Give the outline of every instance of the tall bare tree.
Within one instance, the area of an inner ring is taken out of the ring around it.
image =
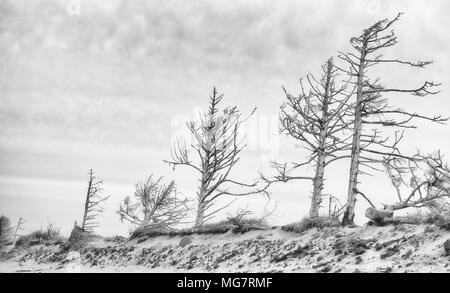
[[[185,218],[189,209],[188,206],[188,199],[179,199],[174,180],[167,185],[161,183],[162,177],[155,180],[152,174],[146,181],[136,184],[136,188],[134,194],[135,201],[128,196],[124,199],[119,208],[118,213],[122,221],[125,220],[133,224],[141,226],[157,226],[161,228],[170,228]]]
[[[430,61],[423,61],[413,62],[396,59],[384,58],[380,51],[398,44],[397,37],[391,28],[399,19],[402,14],[400,12],[393,20],[386,19],[379,21],[363,31],[360,36],[352,38],[350,42],[355,51],[346,53],[340,52],[339,58],[346,62],[349,69],[339,68],[351,77],[356,87],[356,103],[354,109],[354,118],[350,170],[346,208],[342,221],[343,225],[353,224],[355,213],[355,205],[358,194],[364,195],[358,188],[358,175],[366,173],[361,170],[361,166],[377,169],[373,164],[383,163],[383,156],[394,157],[403,157],[398,150],[398,145],[403,135],[398,129],[415,128],[411,123],[414,119],[421,119],[441,123],[448,120],[439,116],[429,117],[390,106],[384,95],[394,93],[404,93],[422,97],[439,93],[436,89],[438,84],[428,81],[416,88],[406,89],[389,87],[382,85],[379,78],[371,79],[369,75],[371,69],[380,64],[390,64],[405,65],[416,68],[423,68],[430,64]],[[396,128],[395,136],[391,138],[383,136],[378,126]]]
[[[81,229],[85,231],[92,232],[94,228],[98,226],[98,222],[96,222],[97,217],[104,211],[100,204],[107,200],[111,196],[105,196],[101,195],[103,190],[102,186],[103,182],[96,179],[93,169],[90,169],[88,173],[89,178],[88,181],[88,186],[86,194],[83,217],[82,222]]]
[[[258,182],[247,184],[230,178],[231,172],[239,161],[241,152],[245,146],[238,134],[243,122],[248,118],[243,119],[241,113],[236,106],[231,106],[220,109],[219,106],[223,98],[223,94],[219,95],[215,87],[214,87],[209,100],[209,107],[207,112],[203,114],[199,121],[192,121],[186,124],[193,138],[193,142],[188,146],[178,139],[172,150],[172,159],[164,161],[175,169],[178,166],[186,166],[197,172],[199,176],[199,188],[197,192],[197,204],[195,224],[196,229],[200,227],[222,209],[226,208],[229,204],[217,209],[211,211],[218,198],[225,195],[234,196],[241,196],[265,192],[262,188],[257,188]],[[231,191],[233,187],[246,188],[244,192]],[[194,151],[196,160],[191,160],[190,151]],[[248,117],[254,113],[255,109]]]
[[[301,146],[310,153],[305,161],[295,162],[289,168],[286,163],[282,164],[273,162],[273,166],[278,174],[273,178],[262,178],[271,183],[278,181],[286,182],[292,180],[312,180],[313,188],[309,217],[319,217],[319,210],[323,199],[324,177],[326,167],[337,160],[349,157],[348,152],[351,146],[351,133],[346,133],[347,128],[351,125],[352,106],[349,100],[353,91],[348,91],[346,82],[339,86],[338,75],[338,70],[335,66],[332,57],[321,67],[322,73],[320,80],[310,73],[306,77],[306,87],[300,79],[301,92],[297,97],[288,93],[283,86],[283,90],[288,101],[281,106],[280,121],[280,132],[289,136],[300,142]],[[315,173],[313,177],[292,175],[294,170],[313,163],[315,167]]]
[[[15,241],[19,235],[19,231],[23,230],[22,226],[25,222],[25,220],[21,217],[20,217],[17,223],[16,227],[14,231],[14,234],[13,241]]]

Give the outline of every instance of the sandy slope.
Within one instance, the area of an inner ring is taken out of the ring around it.
[[[14,257],[0,262],[0,272],[450,272],[450,256],[446,256],[443,244],[450,236],[450,232],[441,230],[433,226],[404,224],[395,226],[376,227],[337,228],[312,229],[301,234],[287,232],[277,229],[265,231],[254,231],[243,234],[234,234],[230,232],[224,234],[187,236],[181,241],[182,236],[163,236],[117,243],[99,239],[76,251],[66,251],[59,246],[47,246],[39,245],[26,249],[14,251]],[[188,244],[181,246],[180,241]]]

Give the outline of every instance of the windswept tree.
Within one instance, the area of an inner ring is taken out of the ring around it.
[[[395,204],[386,205],[386,208],[393,211],[410,207],[428,207],[433,208],[435,202],[445,198],[450,199],[450,169],[444,161],[440,152],[424,155],[419,153],[415,155],[410,159],[396,158],[392,158],[386,162],[385,166],[388,174],[397,192],[398,200]],[[407,190],[406,195],[402,194],[402,187],[406,187]]]
[[[0,218],[0,248],[1,248],[11,243],[13,234],[13,229],[11,226],[10,220],[7,216],[1,215]]]
[[[194,227],[199,228],[208,220],[212,218],[215,214],[230,204],[215,209],[211,208],[216,204],[218,198],[224,196],[243,196],[263,192],[264,188],[257,188],[258,182],[251,183],[247,184],[231,178],[231,173],[234,168],[240,159],[240,155],[245,146],[242,140],[239,136],[239,131],[243,123],[247,118],[243,119],[241,112],[234,106],[221,109],[218,107],[223,98],[222,94],[218,94],[214,86],[210,99],[208,111],[201,116],[200,121],[190,121],[187,126],[194,140],[188,145],[178,139],[172,150],[171,160],[164,160],[175,169],[178,166],[185,166],[190,168],[198,174],[199,178],[199,185],[197,193],[197,203],[195,225]],[[243,192],[231,190],[237,187],[246,189]],[[194,152],[194,158],[191,157],[191,152]],[[254,110],[250,115],[254,114]]]
[[[397,200],[390,204],[383,204],[383,209],[377,210],[375,205],[371,203],[372,207],[366,210],[366,216],[374,221],[381,222],[386,218],[391,217],[395,211],[408,208],[426,208],[436,214],[442,214],[442,210],[447,210],[450,202],[450,169],[444,161],[440,152],[436,152],[431,154],[424,154],[418,153],[410,158],[404,158],[392,157],[386,159],[384,165],[388,176],[392,184],[396,191]]]
[[[22,231],[23,229],[22,225],[25,223],[25,219],[24,219],[21,217],[20,217],[17,223],[16,227],[14,231],[14,238],[13,236],[14,241],[16,240],[19,235],[19,231]]]
[[[97,180],[92,169],[90,169],[88,173],[89,178],[88,181],[88,186],[86,194],[84,209],[83,217],[81,227],[81,229],[88,232],[92,232],[94,228],[98,226],[97,218],[103,211],[101,204],[111,196],[102,196],[103,189],[102,187],[103,181]]]
[[[121,221],[127,221],[135,225],[142,226],[157,226],[160,228],[171,228],[182,221],[186,216],[189,210],[188,199],[179,199],[174,180],[167,185],[162,183],[162,177],[155,180],[151,174],[146,181],[137,183],[134,194],[134,198],[126,197],[120,205],[118,212]]]
[[[311,218],[319,216],[319,210],[324,196],[323,192],[325,168],[332,163],[343,158],[349,158],[348,154],[351,144],[351,134],[346,131],[351,124],[352,106],[349,101],[352,91],[347,88],[347,83],[340,84],[338,70],[335,66],[332,57],[321,67],[322,73],[320,80],[310,73],[306,77],[306,87],[300,79],[301,92],[298,96],[290,95],[283,86],[287,101],[281,106],[280,123],[280,132],[298,141],[302,147],[308,151],[308,157],[303,161],[295,162],[290,166],[286,163],[281,164],[276,162],[271,163],[278,173],[272,178],[262,177],[269,183],[280,181],[285,182],[292,180],[311,180],[313,184],[311,203],[309,214]],[[292,175],[296,170],[309,164],[315,164],[315,173],[313,177]]]
[[[346,53],[340,52],[339,57],[348,65],[348,69],[344,68],[339,68],[351,77],[356,88],[355,92],[356,102],[354,109],[354,118],[350,168],[346,208],[342,221],[342,225],[348,225],[354,222],[356,198],[358,194],[365,196],[358,187],[358,175],[366,173],[360,169],[365,166],[376,170],[380,170],[373,165],[385,162],[383,157],[409,158],[400,154],[398,150],[398,145],[404,134],[398,130],[416,127],[411,123],[418,119],[441,123],[447,120],[439,116],[429,117],[390,106],[386,94],[410,94],[421,97],[438,93],[436,89],[438,85],[430,80],[415,88],[405,89],[382,85],[380,78],[371,78],[371,71],[380,64],[403,65],[416,68],[423,68],[430,64],[430,61],[422,61],[414,62],[397,59],[383,58],[382,51],[397,44],[397,37],[391,27],[399,20],[401,12],[392,20],[384,19],[364,30],[360,36],[351,38],[350,42],[354,50]],[[395,129],[395,135],[391,138],[383,135],[379,127],[391,127]]]

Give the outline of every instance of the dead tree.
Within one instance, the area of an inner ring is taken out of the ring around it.
[[[444,163],[443,158],[440,152],[425,155],[418,153],[409,159],[392,157],[387,159],[384,163],[387,175],[396,191],[397,197],[397,201],[392,204],[383,204],[383,209],[379,210],[374,206],[366,211],[366,216],[370,219],[379,222],[383,221],[387,218],[392,217],[395,211],[408,208],[426,208],[439,215],[440,211],[447,208],[450,197],[450,169],[446,163]]]
[[[248,207],[245,208],[242,208],[238,209],[235,213],[235,215],[230,215],[227,217],[227,221],[231,224],[235,226],[241,227],[243,224],[244,219],[245,219],[252,215],[254,213],[248,209]]]
[[[339,221],[339,219],[344,210],[345,206],[342,205],[338,198],[332,195],[329,195],[328,202],[328,218],[332,220]]]
[[[444,198],[450,198],[450,169],[444,162],[440,152],[424,155],[419,153],[408,160],[404,159],[392,158],[385,163],[387,172],[397,192],[398,198],[398,202],[390,205],[385,205],[385,208],[393,211],[411,207],[427,207],[435,201]],[[402,185],[410,189],[407,195],[403,196],[401,190]]]
[[[199,187],[197,193],[197,203],[195,224],[195,228],[201,227],[205,222],[213,217],[216,213],[230,205],[230,203],[220,208],[211,211],[218,198],[225,195],[232,196],[242,196],[265,192],[265,188],[259,188],[257,182],[247,184],[230,178],[231,172],[239,161],[241,152],[245,146],[242,141],[238,136],[242,123],[252,115],[256,109],[246,118],[242,120],[242,115],[236,106],[219,109],[219,105],[222,100],[223,96],[218,94],[216,88],[214,88],[210,98],[208,111],[202,115],[200,121],[192,121],[187,124],[188,129],[192,135],[193,141],[189,146],[179,140],[174,146],[171,154],[172,159],[163,161],[175,169],[178,166],[187,166],[199,174]],[[233,187],[238,187],[246,189],[244,192],[232,191]],[[190,151],[195,153],[196,160],[191,160]]]
[[[88,173],[89,178],[88,183],[84,208],[84,212],[82,222],[81,229],[87,232],[93,232],[93,229],[98,226],[98,222],[96,222],[97,217],[103,212],[103,208],[100,204],[107,200],[110,196],[102,196],[101,194],[103,190],[102,186],[103,182],[97,180],[92,169],[90,169]]]
[[[118,211],[121,221],[125,220],[133,224],[146,227],[151,226],[157,226],[160,228],[171,228],[182,221],[186,216],[189,209],[187,199],[179,199],[174,180],[167,185],[161,183],[162,177],[154,180],[152,174],[146,181],[136,184],[134,195],[135,202],[128,195],[121,204]]]
[[[380,64],[392,64],[405,65],[416,68],[423,68],[430,64],[430,61],[423,61],[413,62],[396,59],[384,58],[380,52],[397,44],[397,38],[391,27],[399,20],[401,12],[392,20],[384,19],[364,30],[360,36],[352,38],[350,42],[355,51],[346,53],[340,52],[339,58],[346,62],[349,69],[339,68],[349,76],[356,87],[355,95],[357,100],[354,109],[353,137],[352,143],[350,169],[346,209],[342,221],[343,225],[353,224],[355,213],[355,205],[358,194],[364,196],[358,188],[358,175],[367,173],[361,170],[362,166],[377,170],[373,164],[383,163],[383,156],[394,157],[403,157],[398,151],[398,145],[404,134],[398,130],[408,128],[416,128],[412,123],[414,119],[421,119],[433,122],[442,123],[448,120],[439,116],[429,117],[390,106],[385,96],[386,94],[403,93],[421,97],[438,93],[436,89],[438,84],[428,81],[416,88],[406,89],[397,88],[381,85],[380,78],[370,79],[370,70]],[[395,127],[395,134],[393,138],[383,136],[379,127]]]
[[[319,210],[323,198],[324,178],[325,168],[332,163],[340,159],[349,157],[348,152],[351,146],[351,133],[346,133],[347,128],[352,124],[351,116],[352,106],[349,100],[351,93],[347,89],[347,82],[340,86],[337,81],[338,75],[338,70],[335,66],[332,57],[322,66],[322,75],[320,79],[311,74],[306,75],[307,88],[300,79],[301,91],[298,96],[291,95],[283,88],[288,101],[281,106],[280,123],[280,132],[300,142],[301,146],[307,150],[309,154],[305,161],[292,163],[288,168],[287,163],[282,164],[274,162],[272,164],[278,174],[272,178],[262,178],[271,183],[279,181],[284,182],[292,180],[310,180],[313,184],[313,189],[310,210],[309,214],[311,218],[319,216]],[[309,164],[315,164],[315,173],[313,177],[291,175],[295,170]]]
[[[248,209],[248,206],[244,208],[240,208],[236,211],[234,215],[230,214],[228,215],[227,220],[228,223],[234,226],[238,229],[245,229],[245,226],[251,226],[254,228],[258,228],[268,227],[269,225],[268,219],[273,215],[277,208],[276,204],[273,209],[269,210],[265,209],[261,216],[254,216],[253,217],[254,213]]]
[[[2,248],[10,244],[12,239],[13,234],[13,230],[10,223],[10,219],[7,217],[1,214],[0,219],[0,248]]]
[[[19,235],[19,231],[23,230],[22,226],[25,222],[25,220],[21,217],[20,217],[17,223],[14,233],[13,242],[15,242],[15,241]]]

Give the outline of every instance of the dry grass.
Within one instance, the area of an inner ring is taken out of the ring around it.
[[[230,217],[224,220],[214,223],[208,223],[199,228],[173,229],[168,228],[165,226],[161,226],[155,225],[140,227],[133,231],[130,236],[130,240],[136,239],[140,242],[152,237],[163,236],[182,236],[196,234],[223,234],[231,231],[234,233],[244,233],[249,231],[270,229],[263,219],[248,217],[242,217],[238,218]]]
[[[130,239],[143,238],[147,238],[159,236],[164,235],[168,235],[173,231],[167,225],[159,224],[155,224],[151,225],[141,226],[131,232],[130,237]]]
[[[401,217],[394,217],[392,220],[394,224],[411,224],[416,225],[427,224],[434,225],[446,230],[450,230],[450,215],[445,214],[439,215],[441,214],[415,212],[417,213],[410,213],[405,216]]]
[[[64,244],[64,239],[60,233],[60,229],[53,225],[54,224],[50,224],[44,229],[40,229],[30,233],[29,235],[20,236],[17,240],[15,244],[17,247],[22,246],[29,246],[41,244]]]
[[[283,230],[290,232],[301,233],[310,229],[315,228],[322,229],[320,228],[329,227],[338,227],[340,226],[340,222],[338,220],[327,217],[319,217],[315,218],[304,218],[299,222],[283,226],[282,229]]]

